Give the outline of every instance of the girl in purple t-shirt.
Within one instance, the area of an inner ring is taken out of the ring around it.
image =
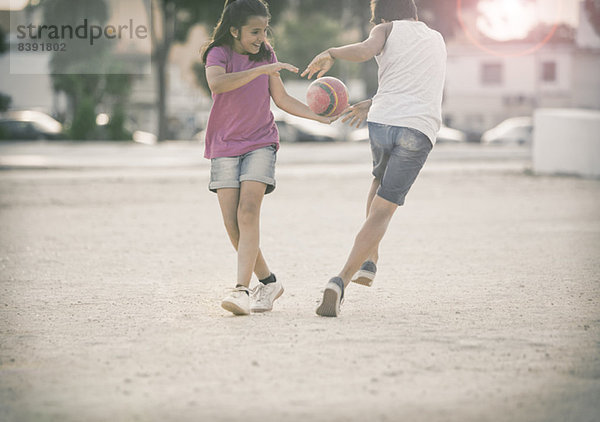
[[[279,140],[278,132],[270,108],[270,98],[281,109],[291,114],[329,124],[333,119],[319,116],[302,103],[287,94],[279,74],[282,69],[297,73],[298,69],[290,64],[278,62],[273,50],[266,40],[266,33],[270,16],[264,0],[227,0],[222,16],[214,31],[211,41],[204,50],[202,58],[206,68],[206,77],[213,96],[213,103],[206,131],[205,157],[211,159],[211,171],[209,189],[217,194],[227,233],[237,253],[237,285],[222,302],[223,308],[237,315],[246,315],[251,312],[263,312],[272,310],[273,303],[283,292],[283,286],[269,269],[259,247],[259,224],[261,203],[265,194],[272,192],[275,187],[274,170]],[[248,290],[253,271],[260,281],[254,290]]]

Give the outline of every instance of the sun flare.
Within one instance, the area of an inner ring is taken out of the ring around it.
[[[527,0],[481,0],[477,7],[479,15],[477,19],[477,28],[488,37],[501,41],[525,38],[538,20],[536,16],[536,7],[535,3]]]

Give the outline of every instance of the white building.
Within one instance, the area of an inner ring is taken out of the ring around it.
[[[458,37],[448,42],[448,61],[446,86],[443,111],[446,124],[477,135],[508,117],[519,116],[531,116],[537,107],[571,107],[600,110],[600,39],[594,32],[583,13],[583,3],[581,3],[580,24],[575,40],[569,43],[548,42],[542,45],[521,42],[485,44],[474,42],[466,37]]]

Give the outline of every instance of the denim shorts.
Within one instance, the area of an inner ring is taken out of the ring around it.
[[[403,206],[407,194],[424,164],[432,148],[432,143],[426,135],[415,129],[368,122],[369,134],[373,160],[373,176],[381,182],[377,195],[389,201]]]
[[[277,149],[275,145],[268,146],[251,151],[239,156],[229,157],[219,157],[211,159],[211,166],[209,186],[209,190],[215,193],[218,189],[225,188],[239,188],[242,181],[254,181],[261,182],[267,185],[265,194],[271,193],[275,188],[276,184],[275,179],[275,171],[276,155]]]

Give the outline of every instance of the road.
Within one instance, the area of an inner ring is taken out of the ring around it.
[[[209,166],[209,161],[203,158],[203,145],[197,142],[181,141],[173,141],[153,146],[122,142],[70,142],[41,141],[37,142],[20,142],[0,143],[0,168],[9,169],[21,169],[58,168],[67,169],[84,168],[88,169],[117,168],[202,168]],[[363,142],[358,143],[283,143],[278,158],[280,164],[317,163],[332,163],[343,164],[360,162],[369,157],[368,144]],[[510,162],[526,163],[530,160],[531,152],[528,148],[504,146],[484,146],[477,144],[438,144],[431,155],[429,162],[454,161],[487,163]]]
[[[313,312],[326,280],[339,270],[363,218],[370,160],[366,144],[283,145],[279,155],[277,189],[263,201],[261,245],[270,266],[287,289],[271,313],[233,318],[218,305],[235,276],[235,257],[222,225],[215,196],[207,191],[208,165],[197,145],[179,143],[161,146],[12,144],[0,146],[0,418],[6,421],[426,421],[593,422],[600,413],[600,181],[568,177],[544,177],[531,175],[528,150],[438,145],[382,243],[379,271],[373,287],[349,286],[339,319],[318,318]]]

